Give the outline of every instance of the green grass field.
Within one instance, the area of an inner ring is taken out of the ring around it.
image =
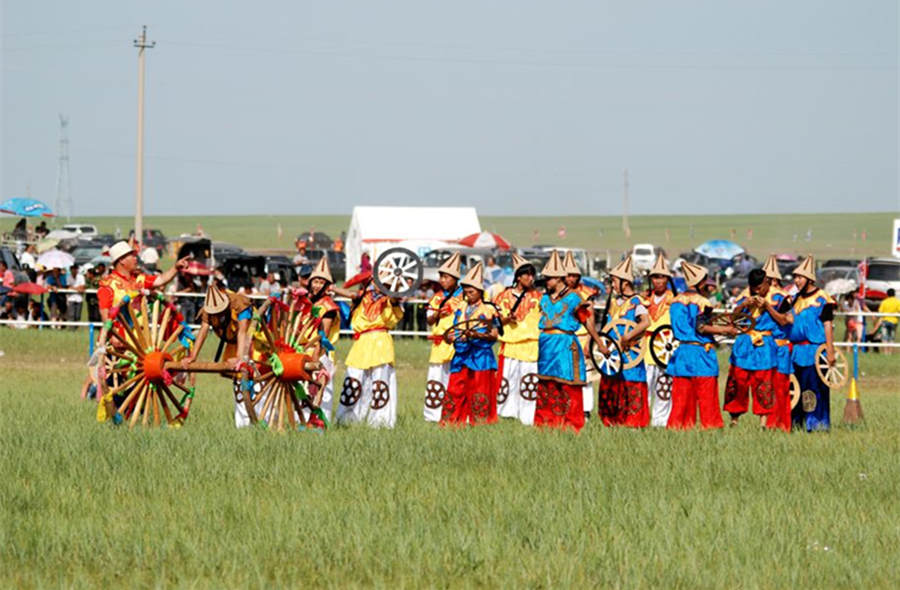
[[[759,259],[772,252],[802,255],[811,252],[818,257],[841,257],[886,256],[890,255],[892,223],[898,212],[888,213],[846,214],[698,216],[638,216],[630,218],[631,238],[624,236],[621,218],[593,216],[561,217],[481,217],[482,229],[500,233],[520,247],[538,243],[585,248],[592,252],[617,254],[635,243],[653,243],[663,247],[672,255],[691,249],[709,239],[721,238],[730,239],[734,229],[734,239]],[[198,224],[214,239],[238,244],[248,248],[269,248],[292,249],[294,240],[299,233],[311,230],[323,231],[334,237],[349,227],[350,214],[329,216],[226,216],[146,217],[145,227],[160,228],[169,237],[195,232]],[[108,217],[82,220],[98,224],[101,231],[112,233],[117,227],[126,234],[132,226],[132,219]],[[566,227],[566,239],[557,238],[559,227]],[[276,233],[279,223],[283,230],[281,239]],[[747,229],[752,229],[752,238],[748,238]]]
[[[761,432],[747,416],[738,427],[715,432],[605,429],[593,420],[580,435],[537,431],[513,423],[449,432],[422,422],[420,409],[426,350],[422,341],[398,341],[399,417],[396,430],[336,429],[322,435],[233,429],[230,383],[213,376],[200,377],[197,399],[184,429],[130,430],[95,423],[94,404],[77,399],[86,360],[86,332],[0,330],[0,403],[3,413],[0,435],[0,587],[279,587],[283,586],[380,587],[590,587],[761,588],[816,587],[894,588],[900,583],[900,505],[899,501],[900,403],[897,357],[863,355],[861,390],[866,424],[816,435]],[[844,403],[842,391],[832,399],[832,418],[839,424]]]

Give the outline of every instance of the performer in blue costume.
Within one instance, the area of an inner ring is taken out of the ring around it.
[[[578,431],[584,426],[583,396],[582,389],[585,382],[585,367],[583,354],[576,333],[581,326],[585,326],[602,351],[607,352],[591,322],[581,321],[583,307],[591,304],[567,287],[564,280],[567,274],[557,251],[553,251],[542,273],[546,279],[547,293],[541,298],[540,305],[541,310],[538,365],[537,401],[534,422],[535,426],[547,426]]]
[[[808,432],[817,431],[828,431],[830,427],[830,389],[819,377],[815,367],[815,354],[820,345],[825,344],[828,364],[834,364],[835,358],[833,339],[833,320],[835,303],[832,297],[815,285],[815,266],[813,257],[810,255],[793,271],[795,284],[798,291],[793,303],[793,322],[790,337],[793,346],[792,360],[801,391],[812,391],[815,395],[815,407],[804,409],[804,403],[798,403],[792,412],[792,420],[794,428],[805,428]]]

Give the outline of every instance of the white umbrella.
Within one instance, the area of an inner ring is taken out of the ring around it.
[[[72,255],[57,249],[51,249],[39,256],[36,262],[37,264],[46,269],[52,269],[56,268],[61,269],[67,269],[74,264],[74,258]]]
[[[858,286],[856,281],[852,279],[840,278],[839,279],[835,279],[825,284],[824,289],[829,295],[834,296],[844,295],[855,291]]]

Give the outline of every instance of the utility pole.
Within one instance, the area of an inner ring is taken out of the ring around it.
[[[144,119],[144,63],[145,49],[150,49],[156,46],[155,41],[147,43],[146,26],[142,26],[140,37],[133,42],[134,47],[138,47],[138,104],[136,172],[136,201],[134,225],[134,235],[139,249],[142,240],[143,204],[143,141]]]
[[[71,221],[71,216],[73,212],[73,206],[70,191],[69,166],[69,142],[67,134],[67,130],[69,119],[64,115],[59,113],[60,131],[58,168],[57,173],[57,190],[55,207],[54,212],[59,216],[65,215],[67,221]]]
[[[624,183],[623,206],[623,231],[626,238],[630,238],[631,232],[628,220],[628,191],[629,187],[628,174],[628,170],[625,168],[624,175]]]

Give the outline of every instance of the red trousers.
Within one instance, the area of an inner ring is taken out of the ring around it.
[[[534,426],[545,426],[566,429],[570,428],[578,432],[585,424],[582,386],[563,383],[554,380],[540,378],[538,384],[537,399],[534,420]]]
[[[496,370],[475,371],[466,367],[459,371],[451,373],[442,404],[441,424],[454,424],[459,425],[492,423],[497,421]]]
[[[773,382],[775,397],[775,401],[773,411],[766,416],[766,428],[775,428],[783,430],[787,432],[791,431],[791,411],[790,386],[790,375],[784,374],[773,369]]]
[[[615,426],[619,425],[640,428],[648,426],[650,421],[650,414],[648,406],[648,390],[646,381],[638,382],[627,381],[620,377],[609,378],[603,377],[600,382],[599,391],[598,413],[605,426]]]
[[[702,429],[722,428],[724,424],[719,406],[717,377],[673,377],[672,394],[671,393],[672,408],[667,425],[667,429],[692,429],[696,422],[698,408]]]
[[[753,400],[753,414],[758,415],[768,415],[773,412],[775,405],[775,391],[773,379],[774,369],[762,370],[748,370],[732,365],[730,368],[726,384],[724,410],[728,412],[733,416],[738,416],[748,412],[749,398],[748,392],[752,394]]]

